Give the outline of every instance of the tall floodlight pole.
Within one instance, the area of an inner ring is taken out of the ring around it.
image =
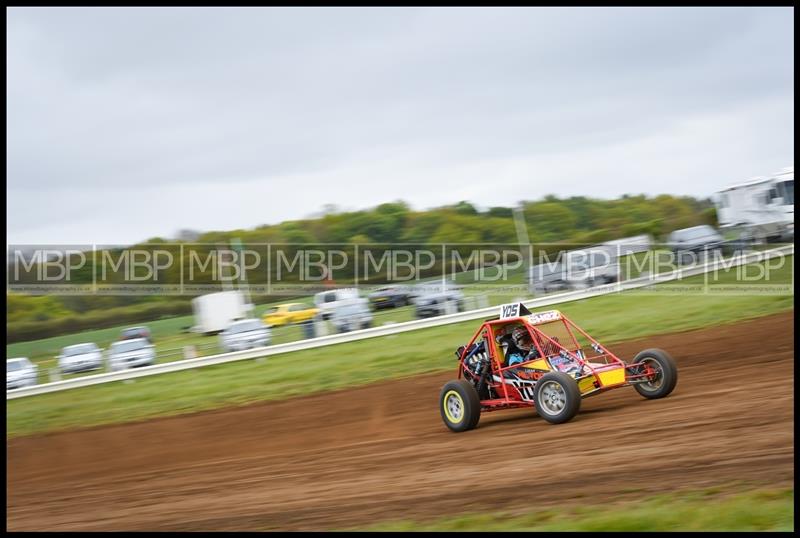
[[[524,215],[523,207],[523,203],[519,202],[517,206],[512,209],[512,213],[516,229],[517,236],[520,247],[527,246],[528,253],[530,250],[530,242]],[[531,291],[532,281],[530,262],[526,255],[526,262],[524,263],[526,274],[529,284],[529,291]]]
[[[224,243],[217,243],[216,246],[218,254],[216,255],[219,277],[223,291],[232,291],[234,288],[232,282],[232,278],[228,277],[224,269],[225,265],[222,258],[224,250]]]
[[[519,245],[530,245],[530,243],[524,216],[524,212],[522,208],[522,202],[520,205],[512,209],[514,221],[518,238]]]
[[[246,299],[248,305],[252,305],[252,301],[247,280],[246,278],[245,267],[243,256],[243,250],[241,241],[238,237],[231,239],[231,248],[237,252],[239,256],[240,265],[239,269],[241,275],[239,285],[239,289],[244,291]]]

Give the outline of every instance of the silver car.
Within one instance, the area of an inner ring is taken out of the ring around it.
[[[7,360],[7,390],[36,385],[37,382],[38,372],[38,367],[26,358],[13,358]]]
[[[234,322],[226,329],[220,333],[220,344],[222,349],[226,352],[235,351],[265,346],[269,343],[271,335],[270,330],[258,319],[251,318]]]
[[[415,301],[415,314],[417,318],[422,318],[433,317],[445,314],[464,311],[465,307],[462,286],[458,285],[451,281],[444,282],[438,281],[431,281],[433,282],[422,283],[416,286],[417,294]]]
[[[85,343],[63,347],[61,354],[57,357],[59,369],[63,373],[68,373],[99,369],[102,367],[102,359],[101,350],[95,343]]]
[[[154,364],[156,357],[154,347],[146,338],[135,338],[114,342],[110,347],[107,354],[110,370],[115,371],[130,368],[150,365]]]
[[[367,299],[357,298],[338,304],[332,313],[331,321],[337,332],[342,333],[371,327],[373,319]]]
[[[708,225],[700,225],[689,228],[673,231],[668,237],[667,243],[673,252],[677,262],[679,265],[696,263],[711,256],[716,252],[722,253],[725,246],[725,242],[722,236],[712,227]]]
[[[599,247],[588,249],[571,251],[567,253],[567,270],[565,279],[571,289],[579,289],[616,282],[619,278],[619,265],[614,247]]]

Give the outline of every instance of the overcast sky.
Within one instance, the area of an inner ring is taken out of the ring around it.
[[[793,8],[671,8],[360,9],[346,8],[12,9],[7,10],[7,243],[129,243],[155,236],[173,237],[181,227],[202,230],[246,228],[310,215],[329,202],[352,210],[402,198],[418,210],[466,199],[481,207],[542,198],[545,194],[614,197],[626,193],[711,195],[718,188],[794,164]]]

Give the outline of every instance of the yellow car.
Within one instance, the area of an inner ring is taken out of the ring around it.
[[[308,321],[312,319],[318,313],[319,309],[300,303],[286,303],[270,309],[263,316],[264,323],[269,327],[273,327]]]

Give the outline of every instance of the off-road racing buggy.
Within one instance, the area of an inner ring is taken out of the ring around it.
[[[467,345],[459,347],[456,353],[459,361],[458,379],[445,384],[440,394],[440,412],[446,426],[457,433],[475,428],[483,412],[532,406],[543,419],[554,424],[567,422],[578,413],[582,399],[605,391],[630,385],[642,396],[649,399],[663,398],[672,392],[677,382],[677,367],[673,358],[665,351],[653,348],[642,351],[626,364],[557,310],[532,314],[521,302],[500,306],[500,317],[483,322]],[[521,358],[514,341],[519,337],[525,340],[529,348]],[[513,349],[517,362],[509,364]]]

